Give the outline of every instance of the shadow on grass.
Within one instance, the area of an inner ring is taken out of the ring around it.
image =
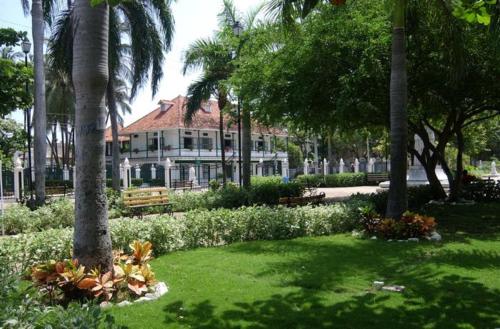
[[[289,241],[249,243],[232,246],[226,252],[261,255],[266,253],[283,254],[283,261],[269,263],[259,277],[278,275],[284,278],[279,284],[283,286],[296,287],[297,292],[273,295],[269,298],[248,303],[234,303],[229,309],[219,312],[209,299],[197,304],[185,305],[181,300],[167,305],[164,309],[166,324],[176,323],[191,328],[374,328],[432,328],[439,329],[462,328],[495,328],[500,326],[500,290],[491,289],[469,277],[459,276],[445,270],[439,270],[429,264],[444,263],[473,269],[500,265],[499,253],[475,251],[463,253],[438,249],[438,254],[427,256],[421,244],[399,243],[389,243],[365,240],[350,244],[338,243],[320,239],[301,239]],[[403,294],[375,291],[370,288],[371,280],[383,279],[387,282],[408,286]],[[344,279],[354,275],[361,276],[367,283],[367,289],[346,295],[343,287]]]
[[[347,301],[329,304],[320,297],[303,291],[284,295],[274,295],[265,300],[258,300],[251,303],[235,303],[231,309],[216,315],[214,306],[208,301],[193,305],[185,305],[180,301],[169,304],[163,310],[166,314],[165,323],[170,324],[175,323],[191,328],[205,329],[212,328],[360,328],[407,328],[411,329],[430,328],[442,329],[463,328],[494,328],[499,326],[498,311],[500,307],[500,292],[487,289],[482,285],[467,278],[455,276],[445,276],[433,285],[425,280],[420,282],[417,288],[424,288],[425,293],[404,293],[404,302],[393,306],[386,306],[392,297],[386,293],[369,293],[353,297]]]

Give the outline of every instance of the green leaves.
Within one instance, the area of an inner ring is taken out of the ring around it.
[[[480,0],[470,4],[466,3],[462,0],[453,0],[453,13],[456,17],[464,20],[471,24],[481,24],[486,26],[490,25],[491,21],[491,16],[490,11],[497,2],[497,0]]]
[[[121,2],[125,2],[129,0],[90,0],[90,3],[92,7],[98,6],[99,5],[103,3],[107,3],[111,6],[115,6],[121,3]]]

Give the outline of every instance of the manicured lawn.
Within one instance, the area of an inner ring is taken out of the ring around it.
[[[403,243],[356,239],[348,235],[296,239],[289,241],[273,241],[242,243],[224,247],[178,252],[156,259],[152,264],[159,280],[166,281],[170,288],[170,292],[158,301],[127,307],[110,309],[118,322],[131,328],[383,328],[500,328],[500,204],[477,206],[437,207],[428,211],[438,217],[445,243]],[[389,284],[399,284],[407,287],[403,294],[372,290],[373,280],[381,280]]]

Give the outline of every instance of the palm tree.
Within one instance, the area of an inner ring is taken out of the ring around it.
[[[72,75],[76,101],[75,125],[76,131],[75,148],[76,166],[75,211],[76,216],[74,234],[73,257],[88,268],[99,267],[104,273],[112,269],[112,250],[110,234],[108,227],[106,195],[105,190],[105,159],[104,155],[105,147],[104,137],[106,112],[105,101],[109,70],[108,66],[109,22],[109,7],[105,3],[91,8],[89,0],[77,0],[74,5],[74,16],[78,23],[78,27],[74,32]]]
[[[119,84],[118,80],[124,80],[131,84],[130,100],[134,99],[139,89],[143,87],[150,77],[151,71],[151,81],[152,97],[156,94],[161,79],[163,75],[162,65],[164,60],[164,51],[170,50],[174,23],[170,8],[170,0],[163,0],[159,1],[149,0],[147,1],[124,1],[113,7],[109,11],[109,79],[107,94],[107,101],[111,124],[113,140],[112,147],[113,158],[112,163],[113,188],[119,191],[120,185],[119,171],[120,153],[118,137],[117,106],[115,99],[115,86]],[[61,15],[57,22],[50,42],[51,46],[50,52],[53,65],[59,65],[70,73],[72,55],[71,51],[73,42],[72,35],[72,11],[68,10]]]
[[[227,29],[235,26],[241,22],[244,29],[243,33],[238,37],[237,54],[237,59],[239,59],[241,50],[242,47],[249,36],[249,32],[258,25],[257,16],[261,12],[262,6],[258,6],[250,11],[244,16],[238,13],[232,0],[223,0],[224,8],[219,17],[219,25]],[[251,186],[251,150],[252,146],[251,133],[251,117],[250,108],[244,105],[241,111],[242,129],[242,146],[240,152],[242,152],[242,177],[243,187],[247,189]],[[240,106],[241,98],[242,97],[238,96],[238,106]]]
[[[35,189],[36,203],[41,206],[45,201],[45,182],[46,150],[47,146],[46,141],[46,120],[45,87],[44,64],[43,46],[44,36],[44,18],[50,25],[51,21],[51,12],[56,0],[32,0],[31,6],[32,26],[32,30],[34,50],[34,92],[35,90],[33,119],[34,125],[34,153],[35,175]],[[29,14],[29,0],[22,0],[22,4],[25,15]]]
[[[201,77],[188,87],[185,121],[188,125],[196,113],[201,107],[203,102],[207,101],[213,96],[217,99],[220,112],[219,123],[219,131],[221,150],[221,158],[223,177],[223,186],[225,186],[227,180],[226,173],[226,162],[224,146],[224,110],[228,102],[228,91],[227,80],[233,70],[232,57],[231,49],[230,45],[224,42],[220,35],[216,35],[214,39],[200,39],[191,44],[185,54],[183,72],[185,74],[190,70],[201,68],[202,72]]]
[[[391,218],[399,218],[407,207],[407,191],[406,180],[407,158],[407,141],[408,137],[406,108],[407,104],[407,84],[405,38],[405,22],[406,0],[393,0],[393,36],[390,93],[390,116],[391,128],[390,132],[391,140],[391,168],[390,185],[386,215]],[[294,15],[300,14],[304,18],[322,1],[318,0],[271,0],[268,4],[268,11],[275,16],[280,18],[287,24],[292,24]],[[332,0],[328,1],[334,5],[342,5],[347,1],[343,0]]]

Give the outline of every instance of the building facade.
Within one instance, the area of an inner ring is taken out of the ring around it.
[[[220,143],[219,120],[220,111],[216,101],[210,101],[204,104],[194,117],[190,124],[186,125],[184,121],[186,98],[181,95],[171,100],[162,100],[157,108],[140,119],[119,131],[122,162],[127,157],[133,169],[131,174],[136,177],[136,168],[140,169],[141,178],[151,179],[151,169],[155,178],[161,179],[165,162],[168,158],[172,164],[171,178],[172,182],[189,180],[189,169],[195,167],[197,182],[202,185],[213,179],[218,179],[222,177],[221,152],[224,148],[226,155],[226,174],[229,180],[239,182],[238,160],[240,151],[238,147],[238,131],[236,121],[228,116],[224,115],[224,144]],[[285,130],[274,128],[269,128],[253,123],[252,128],[252,175],[270,175],[277,174],[284,175],[283,168],[287,168],[288,156],[287,152],[288,136]],[[112,157],[111,134],[108,128],[106,135],[106,159],[109,167]]]

